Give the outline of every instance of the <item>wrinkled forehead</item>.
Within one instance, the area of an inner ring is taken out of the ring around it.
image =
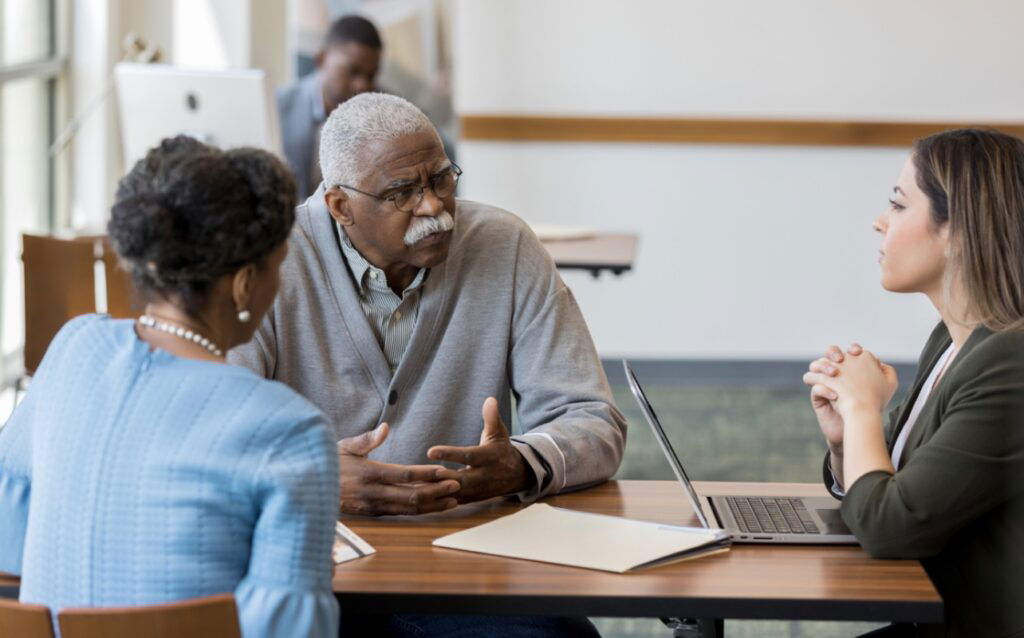
[[[368,169],[367,181],[381,185],[403,180],[418,182],[422,174],[430,175],[446,168],[450,165],[439,137],[435,131],[429,130],[382,140],[377,140],[367,145],[362,152],[362,161]]]

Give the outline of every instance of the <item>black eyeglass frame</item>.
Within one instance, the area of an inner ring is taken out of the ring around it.
[[[447,170],[450,172],[444,172],[431,177],[428,186],[418,185],[419,190],[419,194],[412,199],[412,204],[406,211],[399,207],[397,200],[401,192],[384,197],[370,193],[348,185],[340,184],[336,186],[342,188],[382,201],[390,201],[399,212],[407,213],[416,209],[422,201],[427,188],[431,189],[437,197],[446,197],[456,190],[460,177],[463,173],[462,169],[453,162],[451,162]],[[439,194],[436,189],[436,182],[449,174],[454,174],[454,180],[451,192],[443,195]]]

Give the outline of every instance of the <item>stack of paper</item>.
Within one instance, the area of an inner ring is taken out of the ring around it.
[[[479,526],[436,539],[433,546],[622,573],[635,569],[695,558],[729,550],[730,536],[725,530],[674,526],[556,508],[546,504],[535,504],[518,512]]]

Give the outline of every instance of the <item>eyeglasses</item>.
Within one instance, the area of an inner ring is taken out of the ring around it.
[[[438,198],[448,197],[455,191],[459,178],[463,172],[456,164],[451,163],[449,167],[442,172],[430,178],[428,186],[414,185],[405,186],[393,193],[383,196],[372,194],[348,185],[338,185],[339,188],[344,188],[381,201],[391,201],[400,212],[410,212],[416,209],[423,199],[427,187],[429,187]]]

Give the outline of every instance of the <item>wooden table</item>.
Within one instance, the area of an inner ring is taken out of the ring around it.
[[[567,269],[587,270],[597,277],[602,270],[608,270],[617,276],[631,269],[635,257],[638,235],[629,233],[617,234],[599,233],[587,238],[564,240],[541,240],[544,246],[552,256],[558,268]]]
[[[378,550],[376,554],[336,566],[333,585],[344,608],[379,613],[509,614],[607,616],[786,619],[939,622],[944,614],[941,599],[918,561],[873,560],[857,546],[734,545],[729,553],[622,575],[431,547],[432,539],[514,512],[521,504],[499,499],[434,515],[377,519],[347,516],[342,520]],[[546,499],[553,506],[673,524],[695,525],[696,521],[679,484],[669,481],[613,481],[587,490]],[[795,492],[793,484],[696,483],[702,494],[746,494],[777,495]],[[825,494],[822,485],[800,483],[796,491],[807,496]]]

